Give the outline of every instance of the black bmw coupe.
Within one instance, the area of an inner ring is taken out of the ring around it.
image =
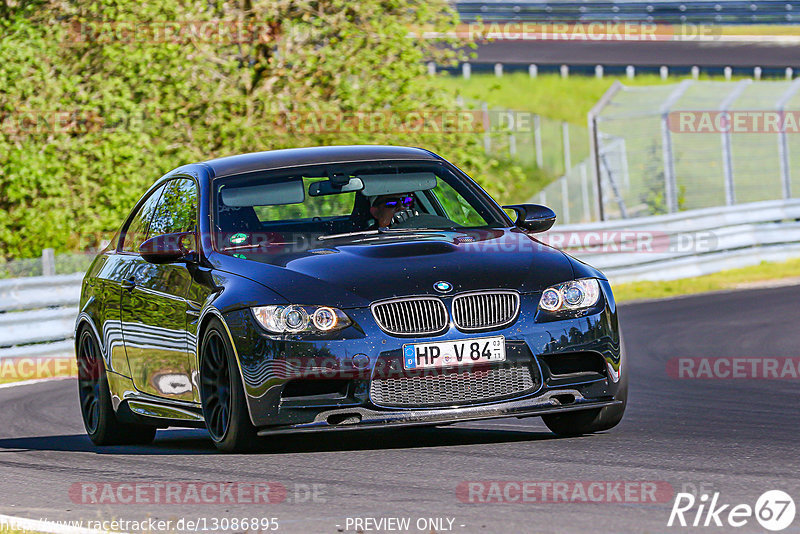
[[[110,245],[98,255],[84,278],[76,331],[80,405],[87,432],[96,445],[151,442],[158,427],[206,427],[217,447],[225,451],[246,450],[264,436],[285,433],[450,424],[491,418],[541,416],[551,431],[564,436],[607,430],[622,420],[627,398],[626,358],[622,354],[616,309],[610,285],[601,272],[535,239],[532,234],[550,229],[556,215],[540,205],[515,205],[502,208],[460,169],[427,150],[383,145],[290,149],[234,156],[179,167],[157,180],[134,207]]]

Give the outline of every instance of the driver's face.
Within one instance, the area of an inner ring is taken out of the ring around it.
[[[403,209],[408,209],[412,207],[414,203],[414,196],[408,195],[385,195],[377,198],[370,209],[370,213],[377,220],[379,227],[388,227],[391,223],[392,217],[399,211]]]

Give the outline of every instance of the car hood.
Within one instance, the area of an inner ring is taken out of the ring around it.
[[[524,293],[540,291],[548,286],[574,278],[572,263],[565,254],[534,239],[520,230],[514,229],[426,232],[411,234],[371,236],[323,241],[317,248],[254,254],[237,257],[215,254],[213,262],[220,268],[251,279],[266,286],[290,302],[307,305],[321,304],[345,308],[364,307],[377,300],[408,295],[442,295],[433,289],[436,282],[447,281],[454,287],[448,294],[481,289],[513,289]]]

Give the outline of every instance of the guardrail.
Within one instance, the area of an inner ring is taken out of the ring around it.
[[[58,356],[72,354],[74,350],[73,342],[75,322],[83,273],[76,274],[21,278],[0,280],[0,359],[26,357]]]
[[[554,245],[600,269],[615,283],[643,280],[669,280],[708,274],[721,270],[756,264],[762,261],[781,261],[800,256],[800,199],[769,201],[689,211],[674,214],[586,224],[560,225],[542,236],[544,241]],[[73,353],[73,332],[83,274],[77,274],[0,280],[0,360],[7,358],[69,355]]]
[[[544,237],[545,241],[561,248],[570,254],[600,269],[615,283],[620,283],[643,280],[670,280],[704,275],[722,270],[758,264],[763,261],[783,261],[800,256],[800,199],[759,202],[730,206],[699,209],[672,214],[593,223],[557,226]]]
[[[547,2],[524,0],[515,2],[490,0],[481,2],[467,1],[456,1],[456,8],[462,21],[471,22],[479,18],[486,22],[497,21],[589,21],[605,20],[616,21],[719,23],[778,23],[797,22],[800,18],[796,13],[800,3],[794,0],[783,1],[765,0],[743,1],[739,0],[705,1],[701,0],[679,1],[598,1],[594,2],[566,1],[551,1]]]

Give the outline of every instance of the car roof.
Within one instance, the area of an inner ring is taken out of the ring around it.
[[[418,160],[441,161],[440,157],[429,151],[418,148],[395,146],[369,145],[354,145],[350,146],[329,146],[283,149],[238,155],[209,160],[204,162],[213,172],[215,177],[231,175],[263,170],[305,165],[367,161],[400,160]]]

